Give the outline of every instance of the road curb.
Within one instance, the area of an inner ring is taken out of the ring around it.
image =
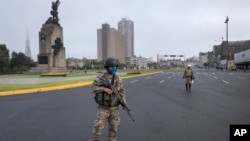
[[[41,88],[37,88],[22,90],[16,90],[10,91],[0,92],[0,96],[6,96],[15,95],[26,94],[37,93],[51,91],[60,90],[73,88],[85,86],[90,85],[93,83],[91,82],[81,82],[83,83],[79,83],[64,85],[56,86]]]

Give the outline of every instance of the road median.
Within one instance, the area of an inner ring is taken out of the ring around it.
[[[80,82],[72,84],[65,84],[57,86],[53,86],[37,88],[26,89],[20,90],[16,90],[4,91],[0,92],[0,96],[9,96],[13,95],[30,94],[34,94],[44,92],[60,90],[74,88],[80,87],[87,86],[92,84],[92,81],[89,81],[85,82]],[[122,79],[126,79],[130,78],[137,77],[159,73],[160,72],[152,72],[152,73],[132,75],[121,76]]]

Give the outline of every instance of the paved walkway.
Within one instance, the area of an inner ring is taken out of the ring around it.
[[[85,79],[94,78],[97,76],[81,76],[79,77],[51,77],[35,78],[0,78],[0,84],[36,84],[50,82],[56,82],[61,81],[74,80]]]
[[[76,80],[93,78],[93,79],[97,76],[95,75],[91,75],[93,76],[85,76],[69,77],[49,77],[33,78],[0,78],[0,84],[37,84],[49,82],[56,82],[60,81],[75,80]],[[126,74],[124,73],[118,73],[118,75],[121,75],[119,76]]]

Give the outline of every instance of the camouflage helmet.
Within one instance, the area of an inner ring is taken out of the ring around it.
[[[104,68],[113,67],[118,67],[119,63],[119,60],[115,58],[110,57],[108,58],[107,58],[104,64]]]

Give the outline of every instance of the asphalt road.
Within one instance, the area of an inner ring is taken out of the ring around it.
[[[250,124],[250,95],[249,91],[250,77],[250,73],[221,71],[213,70],[196,70],[195,77],[191,92],[186,92],[182,76],[182,72],[164,72],[148,76],[126,79],[124,81],[128,104],[132,110],[131,113],[135,119],[134,123],[124,111],[120,110],[121,116],[121,124],[119,127],[118,140],[121,141],[209,141],[229,141],[229,124]],[[93,123],[97,110],[97,106],[95,103],[89,86],[85,87],[51,92],[22,95],[0,97],[0,141],[88,141],[91,135]],[[107,140],[107,126],[102,133],[101,140]]]

